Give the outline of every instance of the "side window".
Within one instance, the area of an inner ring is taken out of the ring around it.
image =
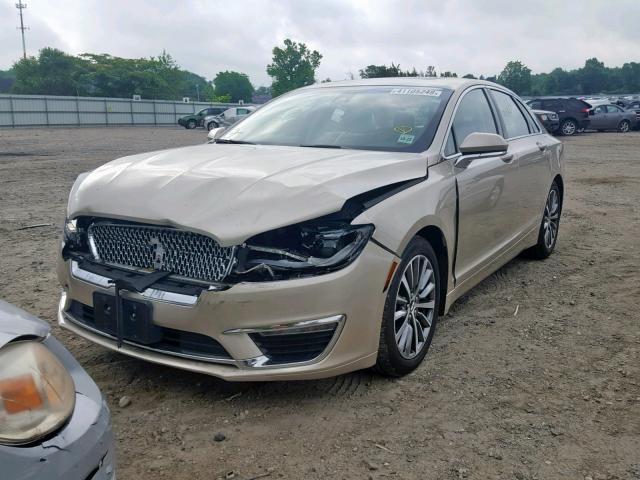
[[[204,109],[200,111],[195,115],[200,116],[205,116],[207,113],[207,109]]]
[[[506,138],[512,138],[530,134],[528,123],[512,97],[505,93],[495,90],[491,90],[491,94],[496,104],[497,109],[504,123]]]
[[[606,113],[606,107],[604,106],[599,106],[595,108],[594,112],[597,114]]]
[[[543,110],[557,111],[562,109],[561,106],[560,102],[558,100],[552,99],[554,100],[544,100],[542,103]]]
[[[607,108],[608,113],[620,113],[622,110],[618,107],[612,105],[608,105]]]
[[[529,126],[530,132],[535,133],[540,133],[540,128],[538,125],[529,109],[518,99],[516,99],[516,103],[525,117]]]
[[[456,153],[457,151],[455,140],[453,135],[453,131],[452,129],[449,133],[445,146],[444,152],[444,156],[448,157]]]
[[[484,133],[498,133],[493,115],[486,97],[484,93],[481,89],[475,89],[464,96],[459,105],[452,126],[455,138],[458,144],[463,143],[465,138],[470,134],[475,132]]]
[[[245,108],[238,108],[237,111],[237,115],[247,115],[249,112],[249,110]]]

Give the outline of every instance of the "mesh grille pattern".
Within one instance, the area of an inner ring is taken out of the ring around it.
[[[167,271],[184,277],[215,282],[223,280],[230,270],[234,252],[233,247],[220,247],[214,239],[196,233],[163,227],[123,224],[100,223],[91,225],[88,229],[88,235],[94,246],[92,250],[97,260],[105,263],[129,267]]]

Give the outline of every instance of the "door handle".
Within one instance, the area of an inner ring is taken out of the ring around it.
[[[510,163],[513,159],[514,155],[512,154],[506,154],[500,157],[500,158],[503,162],[508,163]]]
[[[540,142],[536,142],[536,144],[539,149],[539,150],[543,152],[547,150],[548,146]]]

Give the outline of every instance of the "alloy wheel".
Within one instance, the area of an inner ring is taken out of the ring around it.
[[[552,188],[549,193],[544,212],[543,227],[543,234],[545,246],[549,250],[553,248],[557,235],[559,223],[559,202],[558,191],[554,188]]]
[[[567,121],[562,124],[562,133],[565,135],[570,136],[576,133],[577,128],[575,123],[572,121]]]
[[[619,126],[619,131],[623,133],[625,133],[629,131],[629,122],[625,121],[622,121]]]
[[[416,255],[406,266],[402,275],[396,296],[394,318],[394,330],[396,343],[401,356],[407,359],[411,359],[417,356],[425,347],[432,326],[435,313],[436,289],[434,270],[428,258],[423,255]]]

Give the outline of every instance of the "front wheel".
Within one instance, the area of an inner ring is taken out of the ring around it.
[[[216,122],[212,121],[207,124],[207,130],[210,131],[215,128],[218,128],[218,124]]]
[[[574,135],[577,131],[578,130],[578,126],[575,120],[569,119],[562,121],[560,128],[560,132],[561,131],[563,135],[570,136]]]
[[[537,244],[527,251],[533,258],[542,259],[549,257],[554,250],[557,240],[562,204],[562,200],[559,187],[555,179],[549,191],[545,206],[542,221],[540,226]]]
[[[197,126],[197,122],[194,120],[189,120],[186,125],[186,128],[189,129],[195,129]]]
[[[622,133],[627,133],[630,129],[630,123],[628,120],[624,120],[622,121],[621,121],[618,127],[618,131]]]
[[[440,302],[440,278],[436,256],[430,244],[421,237],[416,237],[409,244],[397,269],[388,291],[383,314],[379,343],[378,357],[375,367],[376,371],[384,375],[396,377],[408,374],[420,365],[428,351],[435,331]]]

